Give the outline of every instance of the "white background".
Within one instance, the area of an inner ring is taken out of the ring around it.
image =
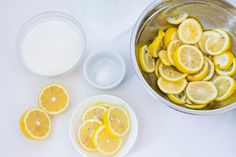
[[[171,109],[156,100],[143,88],[135,74],[132,67],[129,55],[129,42],[131,34],[131,29],[122,34],[117,38],[110,40],[106,39],[102,40],[100,37],[95,35],[96,30],[92,30],[87,27],[83,19],[83,14],[78,10],[79,0],[0,0],[0,70],[1,74],[0,81],[0,157],[66,157],[76,157],[80,156],[73,147],[69,137],[69,122],[72,112],[81,101],[89,97],[99,94],[111,94],[122,98],[127,101],[137,114],[140,127],[138,138],[136,144],[127,156],[132,157],[154,156],[165,157],[236,157],[236,111],[232,111],[221,115],[211,116],[196,116],[184,114]],[[15,50],[15,39],[20,28],[28,18],[39,13],[52,10],[65,12],[73,16],[79,20],[84,27],[87,35],[88,42],[86,56],[92,53],[98,49],[112,49],[117,51],[124,57],[127,67],[127,73],[125,79],[119,87],[110,91],[103,91],[91,87],[85,79],[82,72],[82,65],[73,72],[65,76],[53,78],[48,78],[40,77],[27,71],[20,62]],[[43,141],[34,141],[26,139],[19,130],[19,119],[22,113],[28,108],[37,106],[37,97],[41,88],[52,81],[57,81],[65,85],[68,89],[71,96],[71,101],[70,108],[64,113],[58,116],[53,117],[53,129],[50,137]]]

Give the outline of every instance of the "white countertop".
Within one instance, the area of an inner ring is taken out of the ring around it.
[[[0,0],[0,57],[1,85],[0,96],[1,100],[0,119],[0,156],[5,157],[66,157],[64,156],[76,157],[80,156],[73,147],[69,137],[69,122],[72,112],[81,101],[89,97],[99,94],[109,94],[120,97],[127,101],[137,114],[140,127],[139,135],[136,144],[127,156],[132,157],[154,156],[165,157],[236,157],[236,110],[220,115],[203,117],[184,114],[171,109],[153,98],[144,88],[140,83],[133,70],[130,59],[129,43],[131,32],[131,28],[117,38],[111,40],[107,39],[102,40],[90,29],[85,24],[82,19],[83,15],[78,9],[79,0]],[[89,85],[85,79],[82,72],[82,65],[76,70],[68,75],[54,78],[48,78],[40,77],[27,71],[20,62],[15,50],[15,41],[18,31],[25,21],[34,15],[43,12],[52,10],[65,12],[73,16],[79,20],[84,27],[87,35],[87,55],[98,49],[112,49],[119,52],[125,58],[127,69],[127,73],[123,82],[118,88],[110,91],[104,91],[96,89]],[[19,119],[24,110],[37,105],[37,96],[41,88],[45,85],[53,81],[57,81],[65,85],[69,90],[71,97],[71,101],[70,108],[64,113],[53,118],[53,129],[50,137],[43,141],[34,141],[26,139],[19,130]]]

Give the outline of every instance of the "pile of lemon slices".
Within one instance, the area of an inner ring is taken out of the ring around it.
[[[84,150],[89,151],[98,151],[104,155],[111,156],[115,154],[120,150],[122,143],[123,138],[127,135],[130,129],[130,118],[128,113],[126,109],[119,105],[112,105],[109,103],[103,102],[99,102],[86,110],[82,117],[82,122],[80,126],[79,126],[77,138],[79,143]]]
[[[230,97],[236,91],[236,84],[233,78],[236,72],[236,59],[231,50],[231,39],[227,32],[221,29],[203,30],[203,26],[197,18],[189,17],[187,13],[181,13],[180,15],[172,17],[167,17],[167,21],[173,26],[164,31],[160,29],[157,36],[150,45],[144,45],[140,48],[138,57],[142,70],[147,73],[154,73],[157,78],[157,85],[162,92],[166,93],[169,99],[175,103],[180,105],[184,105],[189,108],[196,109],[201,109],[205,107],[213,101],[220,102]]]
[[[61,113],[65,111],[69,105],[69,95],[66,89],[61,85],[57,83],[52,83],[43,88],[40,93],[38,99],[38,103],[39,107],[32,108],[25,111],[21,117],[20,120],[20,127],[22,132],[27,138],[35,140],[42,140],[48,137],[51,131],[51,119],[49,115],[56,115]]]

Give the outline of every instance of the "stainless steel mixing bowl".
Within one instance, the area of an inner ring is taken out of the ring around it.
[[[187,12],[189,15],[197,18],[203,23],[204,29],[223,28],[229,33],[231,37],[232,47],[232,51],[236,53],[236,3],[234,4],[224,0],[166,0],[161,2],[157,1],[152,3],[146,8],[137,21],[134,28],[132,33],[131,44],[131,56],[135,71],[140,81],[149,92],[153,96],[158,99],[165,104],[174,109],[186,113],[200,115],[208,115],[222,113],[229,111],[236,108],[236,93],[228,99],[222,102],[210,105],[202,110],[194,110],[186,108],[175,104],[170,101],[165,94],[161,92],[157,86],[157,80],[154,74],[148,74],[142,71],[139,64],[138,57],[138,52],[141,45],[148,44],[154,39],[159,29],[163,29],[164,30],[170,26],[166,21],[166,16],[173,14],[183,11]]]

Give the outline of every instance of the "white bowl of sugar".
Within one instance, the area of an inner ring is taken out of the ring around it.
[[[17,51],[23,63],[27,69],[36,74],[43,76],[48,76],[48,77],[61,75],[69,72],[75,69],[81,60],[82,57],[85,50],[86,40],[84,32],[82,27],[78,21],[74,18],[64,13],[58,12],[47,12],[38,15],[32,18],[25,23],[19,33],[17,39]]]
[[[118,53],[111,50],[101,50],[103,51],[96,52],[88,57],[85,61],[84,66],[84,73],[85,77],[90,84],[95,87],[101,89],[112,89],[118,86],[122,81],[124,77],[126,72],[126,68],[125,63],[122,57]]]

